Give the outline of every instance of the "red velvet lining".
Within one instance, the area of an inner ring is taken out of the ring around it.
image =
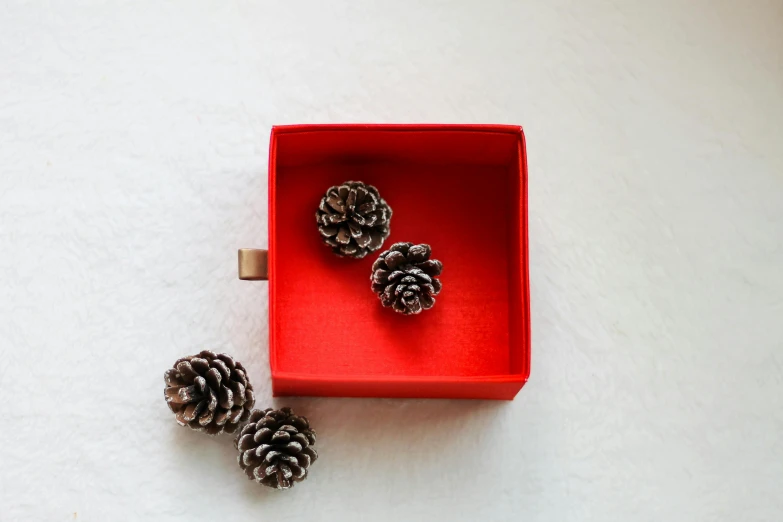
[[[270,360],[276,393],[329,395],[442,396],[512,398],[529,374],[529,321],[528,314],[526,170],[523,138],[519,126],[428,126],[345,125],[274,127],[270,148]],[[399,241],[431,243],[434,257],[444,262],[443,289],[433,309],[408,318],[382,307],[370,288],[370,268],[377,255],[358,260],[336,258],[321,242],[314,216],[318,201],[328,187],[349,180],[360,180],[375,185],[394,211],[390,236],[383,248]],[[459,392],[461,381],[481,384],[477,389]]]

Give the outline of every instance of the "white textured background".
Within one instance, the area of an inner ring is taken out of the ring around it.
[[[340,520],[693,521],[780,521],[783,513],[783,2],[742,1],[574,2],[332,2],[0,2],[0,521]],[[284,401],[309,416],[319,433],[320,458],[307,482],[284,493],[262,490],[237,470],[230,438],[212,439],[177,426],[162,399],[163,372],[178,356],[205,348],[228,351],[247,363],[262,406],[270,404],[265,287],[236,280],[236,247],[265,245],[267,140],[272,124],[311,122],[479,122],[523,124],[529,149],[533,372],[529,383],[513,403],[300,398]]]

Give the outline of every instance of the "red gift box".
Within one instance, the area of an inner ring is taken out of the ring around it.
[[[269,163],[269,281],[270,361],[274,395],[512,399],[528,379],[530,368],[530,334],[527,223],[527,171],[524,136],[521,127],[501,125],[293,125],[272,128]],[[394,212],[384,250],[396,242],[429,243],[435,258],[443,261],[442,290],[433,309],[414,316],[404,316],[382,306],[370,287],[371,266],[380,251],[360,260],[336,257],[322,242],[315,220],[316,207],[327,188],[352,179],[375,185]]]

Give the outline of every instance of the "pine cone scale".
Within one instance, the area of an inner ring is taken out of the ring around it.
[[[233,392],[229,388],[224,386],[220,388],[218,402],[221,408],[228,410],[232,408],[234,404],[233,399]]]
[[[341,227],[338,231],[335,237],[336,241],[341,244],[346,245],[350,243],[350,235],[349,231],[347,227]]]
[[[232,380],[228,380],[226,383],[226,387],[231,390],[232,393],[235,398],[235,403],[241,406],[244,402],[245,388],[241,382]]]
[[[235,407],[237,408],[232,408],[228,414],[228,422],[235,424],[243,420],[243,414],[246,410],[240,407]]]
[[[370,233],[362,231],[360,231],[358,236],[353,236],[357,244],[360,248],[365,249],[370,245],[372,239]]]
[[[222,379],[228,380],[230,376],[230,371],[228,367],[222,359],[217,358],[212,361],[213,367],[217,369]]]
[[[397,251],[393,251],[388,255],[384,259],[388,268],[393,270],[399,266],[406,262],[406,258],[402,253]]]
[[[367,250],[371,252],[378,250],[382,245],[385,239],[388,234],[385,235],[379,232],[371,231],[370,234],[370,242],[367,247]],[[373,226],[372,224],[368,226]]]
[[[428,260],[419,264],[419,268],[423,269],[423,272],[431,276],[438,275],[442,270],[442,263],[436,260]]]
[[[332,195],[325,201],[331,209],[339,213],[345,213],[346,209],[345,203],[336,195]]]
[[[200,375],[195,372],[191,365],[188,361],[183,361],[177,365],[177,369],[186,381],[191,381]]]
[[[225,425],[227,421],[229,416],[227,411],[223,411],[216,414],[213,419],[215,424],[218,426],[221,426]]]
[[[188,363],[193,371],[195,372],[197,376],[209,370],[209,363],[204,359],[199,358],[195,358],[188,362]]]

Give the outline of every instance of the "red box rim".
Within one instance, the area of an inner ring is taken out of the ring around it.
[[[268,173],[268,247],[269,253],[268,268],[269,290],[269,360],[272,379],[284,379],[291,381],[332,383],[337,382],[409,383],[428,383],[432,382],[453,383],[479,382],[484,383],[526,383],[530,375],[531,347],[528,224],[528,172],[525,137],[522,126],[493,124],[305,124],[273,126],[270,134]],[[277,337],[275,332],[276,316],[276,224],[275,200],[276,196],[276,170],[277,136],[284,134],[342,130],[351,131],[363,130],[374,131],[417,132],[426,131],[460,131],[514,134],[518,136],[520,184],[522,210],[520,214],[519,239],[521,258],[520,267],[521,297],[520,318],[525,340],[520,347],[523,365],[521,373],[480,376],[433,376],[316,374],[277,371]]]

